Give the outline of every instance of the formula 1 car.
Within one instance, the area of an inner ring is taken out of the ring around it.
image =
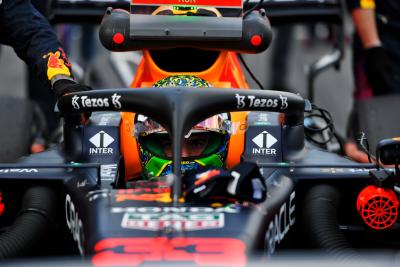
[[[174,1],[151,1],[132,1],[131,13],[117,9],[108,9],[101,25],[100,38],[104,46],[112,51],[145,50],[131,88],[95,90],[67,95],[61,98],[57,106],[65,121],[63,143],[55,149],[22,158],[18,164],[0,164],[0,185],[2,192],[0,200],[0,257],[4,259],[31,256],[81,255],[87,262],[97,266],[134,266],[143,264],[180,263],[213,266],[243,266],[254,256],[262,260],[273,258],[274,253],[288,249],[322,249],[338,257],[358,257],[355,248],[398,248],[398,168],[400,144],[398,140],[386,140],[377,147],[377,162],[395,165],[395,169],[386,169],[376,164],[360,164],[320,148],[305,139],[304,116],[316,107],[298,95],[286,92],[249,89],[235,52],[255,53],[266,50],[273,36],[264,12],[252,8],[242,14],[242,1],[207,1],[206,7],[197,3],[173,5]],[[189,191],[181,169],[182,138],[199,122],[219,113],[230,113],[232,130],[225,164],[230,176],[227,191],[231,194],[215,194],[210,198],[199,193],[212,190],[220,185],[209,172],[200,173],[201,186]],[[141,172],[135,124],[137,113],[157,121],[171,135],[173,174],[148,180],[136,180]],[[170,87],[153,89],[153,84],[164,77],[177,74],[192,74],[211,82],[215,88]],[[77,126],[69,117],[92,112],[90,122]]]

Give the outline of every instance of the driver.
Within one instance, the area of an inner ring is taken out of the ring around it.
[[[213,116],[200,123],[195,126],[185,135],[182,147],[182,161],[181,166],[183,175],[199,170],[202,167],[212,167],[223,168],[227,154],[229,137],[230,137],[230,124],[229,115],[225,113]],[[161,125],[154,121],[142,115],[138,115],[135,124],[135,135],[138,141],[139,155],[142,167],[142,178],[148,179],[169,174],[172,172],[172,143],[169,135]],[[211,87],[210,83],[202,79],[195,76],[183,75],[169,76],[153,85],[157,87]]]
[[[258,204],[266,199],[266,187],[264,179],[260,173],[257,164],[249,162],[243,162],[233,167],[233,169],[227,170],[228,145],[233,135],[232,131],[233,119],[230,114],[222,113],[211,117],[195,125],[184,137],[181,153],[182,158],[181,165],[181,172],[184,177],[183,181],[184,197],[185,201],[213,201],[217,199],[221,201],[249,201]],[[135,195],[135,200],[171,201],[169,187],[171,181],[167,175],[172,174],[172,144],[169,134],[160,124],[142,115],[137,115],[134,129],[142,168],[142,180],[130,181],[129,187],[137,189],[144,188],[144,194]],[[157,87],[211,87],[210,83],[198,77],[189,75],[176,75],[165,78],[153,85]],[[153,190],[155,194],[149,194]]]

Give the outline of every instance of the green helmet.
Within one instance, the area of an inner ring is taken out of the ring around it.
[[[230,124],[229,115],[225,113],[213,116],[200,123],[195,126],[186,134],[182,149],[182,157],[181,168],[182,174],[195,171],[204,166],[223,167],[227,154],[228,143],[230,135]],[[143,170],[142,176],[147,179],[154,177],[163,176],[172,173],[172,143],[169,135],[161,125],[154,121],[142,115],[137,115],[135,125],[135,135],[138,141],[140,159]],[[210,83],[198,77],[189,75],[174,75],[161,80],[154,84],[154,87],[211,87]]]

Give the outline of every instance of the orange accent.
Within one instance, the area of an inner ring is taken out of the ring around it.
[[[197,185],[198,185],[217,175],[218,175],[222,172],[219,170],[217,170],[213,169],[215,170],[210,170],[204,173],[202,173],[200,177],[199,176],[197,180],[196,180],[194,184]]]
[[[136,140],[133,136],[134,117],[134,113],[122,112],[122,118],[120,128],[120,132],[121,152],[124,158],[125,164],[125,176],[126,180],[132,178],[141,176],[142,167],[141,166],[138,149],[138,145]]]
[[[231,121],[234,126],[235,130],[231,135],[230,140],[228,146],[228,152],[226,160],[226,166],[229,170],[234,167],[240,163],[241,157],[244,152],[245,132],[247,128],[246,121],[247,123],[247,116],[248,112],[232,112],[231,115]]]
[[[207,70],[200,72],[185,72],[177,73],[164,71],[156,65],[150,54],[147,50],[143,50],[143,58],[138,67],[134,80],[131,85],[131,87],[138,88],[148,87],[153,85],[156,82],[169,76],[176,75],[193,75],[201,78],[211,83],[214,87],[235,88],[250,88],[241,69],[236,53],[232,52],[222,51],[214,64]]]
[[[136,194],[128,195],[121,195],[117,194],[116,197],[116,202],[135,201],[149,201],[153,202],[153,201],[169,203],[172,202],[171,195],[171,193],[169,192],[167,193],[151,194],[144,194],[134,195]]]
[[[120,190],[116,193],[115,197],[115,201],[118,202],[133,201],[131,200],[140,201],[152,201],[168,203],[172,202],[171,196],[171,192],[170,187],[168,187],[162,188],[164,187],[159,188],[155,187],[157,188],[137,188],[124,190]]]
[[[154,83],[169,76],[176,75],[193,75],[201,78],[211,83],[214,87],[225,88],[237,88],[248,89],[249,87],[244,74],[242,70],[236,53],[226,51],[222,51],[214,64],[208,69],[202,72],[193,72],[177,73],[164,71],[157,66],[148,51],[144,49],[142,60],[138,67],[133,81],[130,87],[137,88],[151,87]],[[138,147],[136,140],[133,136],[133,130],[135,114],[131,113],[122,113],[122,118],[120,130],[121,144],[121,151],[125,161],[125,176],[126,180],[140,176],[142,169],[139,156]],[[228,153],[226,161],[226,167],[231,168],[240,163],[240,158],[244,150],[244,135],[246,128],[246,124],[247,112],[231,112],[231,121],[235,126],[235,130],[230,139],[228,146]]]

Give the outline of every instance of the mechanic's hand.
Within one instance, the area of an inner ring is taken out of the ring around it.
[[[75,81],[71,79],[59,79],[53,84],[52,88],[58,100],[60,98],[67,93],[73,93],[92,90],[92,88],[88,86],[80,84]]]
[[[52,89],[58,99],[59,99],[64,95],[68,93],[73,93],[92,90],[92,88],[88,86],[80,84],[71,79],[57,79],[52,86]],[[75,116],[75,115],[66,116],[64,121],[68,124],[72,124],[74,125],[81,124],[86,124],[91,114],[91,113],[86,112]]]
[[[366,63],[367,77],[373,91],[373,95],[377,96],[379,95],[390,94],[390,82],[393,76],[393,70],[391,60],[386,53],[382,46],[377,46],[365,50],[366,52]]]

